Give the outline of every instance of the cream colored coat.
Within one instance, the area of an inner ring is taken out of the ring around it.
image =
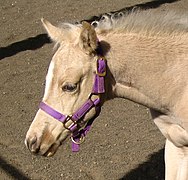
[[[188,180],[188,77],[188,18],[184,15],[180,16],[175,13],[158,14],[150,11],[144,12],[136,12],[121,18],[117,20],[106,18],[99,22],[97,28],[95,29],[87,23],[78,25],[64,24],[60,27],[55,27],[47,21],[42,20],[43,24],[51,38],[58,44],[58,48],[50,64],[46,80],[46,86],[43,101],[64,114],[71,114],[79,108],[87,98],[92,89],[94,75],[96,68],[95,64],[96,56],[95,50],[97,46],[97,37],[100,41],[101,47],[104,53],[108,63],[108,70],[106,80],[106,86],[107,92],[103,97],[103,101],[117,97],[127,98],[133,101],[144,105],[150,108],[155,122],[166,139],[165,155],[166,171],[165,180]],[[31,152],[49,156],[53,155],[63,140],[70,135],[69,131],[64,129],[61,123],[39,110],[26,136],[26,143]],[[61,89],[67,84],[72,84],[77,86],[74,92],[66,92]],[[81,126],[96,114],[93,108],[86,116]]]

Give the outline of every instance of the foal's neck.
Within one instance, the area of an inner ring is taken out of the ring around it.
[[[120,97],[125,98],[144,105],[150,107],[152,107],[161,111],[165,112],[166,110],[161,107],[158,107],[157,102],[151,98],[150,94],[144,93],[147,91],[142,91],[140,87],[140,82],[142,82],[143,76],[147,76],[147,74],[142,74],[139,68],[140,64],[140,60],[145,56],[144,51],[146,53],[150,51],[148,46],[146,46],[147,43],[143,44],[143,48],[142,46],[142,40],[146,42],[149,41],[147,37],[138,37],[133,34],[125,35],[127,34],[111,34],[99,37],[101,41],[109,45],[108,47],[104,45],[106,55],[105,55],[107,60],[110,73],[114,77],[109,80],[108,78],[107,82],[112,83],[113,78],[112,90],[113,97]],[[142,50],[143,54],[140,54],[136,51],[140,48],[144,49]],[[143,56],[142,58],[139,56]],[[146,86],[148,85],[143,85]]]

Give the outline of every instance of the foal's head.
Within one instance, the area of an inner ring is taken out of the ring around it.
[[[64,24],[61,28],[54,26],[46,20],[42,20],[44,26],[47,31],[50,38],[58,44],[58,48],[51,61],[46,78],[46,85],[43,100],[48,110],[52,107],[52,114],[57,113],[53,110],[60,112],[65,115],[71,115],[75,112],[87,101],[89,96],[92,101],[94,101],[99,97],[96,95],[90,95],[93,88],[94,79],[96,72],[96,61],[98,58],[97,50],[98,46],[98,42],[94,28],[89,24],[85,22],[80,25],[76,25]],[[32,153],[38,153],[42,155],[50,156],[54,154],[61,143],[65,138],[71,134],[71,132],[68,127],[75,124],[73,120],[68,121],[66,118],[64,125],[48,113],[40,108],[37,113],[27,133],[25,143]],[[96,112],[96,108],[91,108],[82,118],[78,123],[79,128],[84,126],[91,118],[95,116]]]

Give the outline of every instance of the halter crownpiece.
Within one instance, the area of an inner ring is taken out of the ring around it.
[[[106,61],[105,59],[101,57],[97,59],[96,64],[96,72],[92,91],[85,103],[74,113],[71,115],[65,115],[57,111],[45,103],[43,102],[40,103],[39,108],[55,119],[63,123],[64,128],[72,132],[72,138],[71,136],[72,142],[72,151],[75,152],[79,151],[79,145],[83,142],[84,138],[89,130],[90,130],[91,125],[96,117],[99,115],[101,106],[100,105],[101,100],[100,98],[100,94],[105,93],[105,85],[104,78],[106,75]],[[92,108],[96,108],[96,114],[93,118],[89,120],[85,127],[83,129],[79,130],[79,126],[78,124],[84,117]],[[94,101],[90,98],[94,95],[98,97]],[[68,126],[67,128],[67,124],[69,124]]]

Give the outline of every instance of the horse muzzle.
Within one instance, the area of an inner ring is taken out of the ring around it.
[[[35,136],[31,137],[29,137],[25,139],[25,143],[27,148],[29,149],[32,154],[45,156],[49,157],[54,155],[56,152],[58,148],[61,144],[59,141],[57,141],[54,143],[53,143],[50,145],[45,142],[40,141],[40,139]]]
[[[47,125],[44,128],[43,126],[43,130],[39,131],[38,132],[38,128],[36,128],[32,127],[27,133],[25,141],[25,144],[26,146],[32,154],[46,156],[50,156],[54,155],[58,148],[61,144],[62,141],[66,139],[66,137],[71,133],[67,134],[69,133],[65,130],[63,132],[62,127],[62,125],[58,126],[52,129],[53,128]]]

